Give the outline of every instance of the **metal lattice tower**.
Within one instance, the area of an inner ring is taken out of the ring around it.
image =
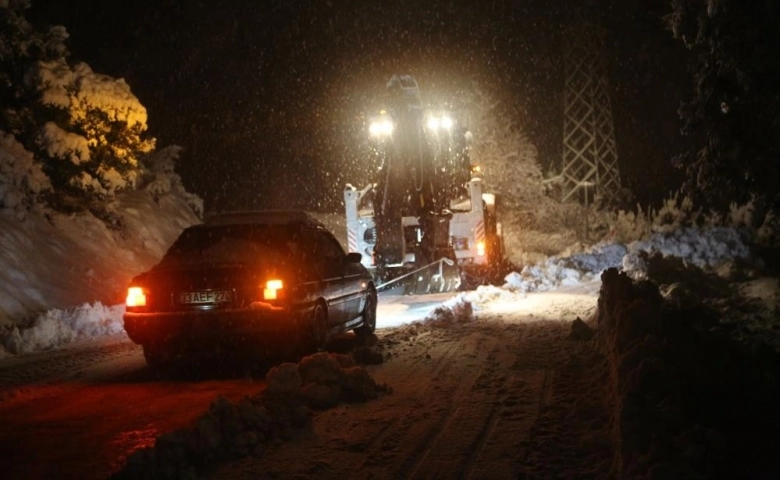
[[[580,198],[580,187],[594,186],[596,194],[601,196],[607,203],[614,203],[621,190],[621,186],[611,105],[605,65],[603,57],[603,38],[596,25],[587,23],[580,20],[567,30],[564,48],[565,77],[562,182],[562,201],[569,201]]]

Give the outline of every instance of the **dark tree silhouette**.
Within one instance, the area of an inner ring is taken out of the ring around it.
[[[685,188],[697,203],[716,211],[726,211],[732,202],[743,203],[753,200],[759,212],[769,209],[776,211],[780,208],[780,90],[780,55],[780,5],[772,0],[672,0],[673,11],[666,19],[675,38],[681,40],[693,54],[692,69],[693,91],[690,100],[683,103],[679,111],[683,122],[683,134],[694,137],[696,147],[678,156],[675,160],[688,176]],[[759,222],[764,215],[755,215]]]

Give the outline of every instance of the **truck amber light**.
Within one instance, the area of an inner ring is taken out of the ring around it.
[[[480,256],[484,256],[485,254],[485,242],[481,241],[479,242],[478,242],[476,246],[477,248],[477,255]]]
[[[135,307],[146,306],[146,295],[144,291],[141,287],[129,287],[126,299],[126,306],[131,307]]]
[[[283,281],[274,279],[266,282],[265,288],[263,292],[264,300],[275,300],[279,298],[279,292],[283,287]]]

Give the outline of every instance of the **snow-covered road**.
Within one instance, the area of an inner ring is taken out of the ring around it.
[[[474,299],[475,316],[444,326],[443,322],[411,323],[426,317],[436,319],[435,309],[446,301],[457,301],[451,293],[421,297],[384,295],[380,298],[378,347],[386,357],[384,364],[368,367],[370,373],[393,388],[394,394],[362,406],[345,405],[314,416],[314,431],[258,458],[251,457],[216,471],[215,478],[252,475],[266,471],[286,477],[312,472],[321,477],[346,478],[359,467],[366,474],[412,476],[438,472],[445,476],[464,470],[479,476],[517,476],[521,459],[527,470],[548,468],[553,461],[575,473],[589,471],[608,459],[605,425],[573,425],[564,414],[575,402],[603,415],[608,409],[600,393],[601,360],[586,343],[568,340],[569,322],[595,308],[593,286],[570,293],[542,293],[503,299],[491,297],[491,290],[460,295]],[[213,369],[204,373],[153,374],[145,365],[141,349],[126,340],[111,338],[59,350],[8,358],[0,366],[0,381],[3,386],[0,408],[0,454],[7,478],[42,478],[51,477],[104,478],[119,467],[130,452],[153,443],[159,434],[183,427],[205,411],[218,394],[233,401],[259,393],[264,387],[263,372]],[[580,458],[588,463],[568,464],[563,456],[542,447],[548,440],[564,446],[590,438]],[[310,462],[288,462],[303,451]],[[348,338],[334,347],[342,350],[353,345]],[[505,306],[514,304],[515,313]]]
[[[513,299],[518,312],[512,312],[499,301],[492,301],[473,316],[463,318],[432,315],[430,321],[384,329],[378,333],[378,345],[388,359],[381,365],[366,367],[376,380],[392,386],[393,394],[365,404],[346,404],[315,414],[311,429],[285,442],[216,469],[208,478],[551,478],[609,478],[614,451],[610,434],[612,406],[604,358],[591,341],[577,341],[570,338],[571,319],[587,314],[595,305],[596,297],[586,293],[592,286],[570,293],[541,293]],[[427,303],[423,297],[410,302],[420,308]],[[392,301],[384,308],[400,308]],[[562,318],[549,313],[566,312]]]
[[[262,378],[253,379],[234,372],[218,374],[213,371],[200,375],[178,375],[159,377],[147,368],[141,349],[128,341],[110,340],[78,345],[74,348],[20,357],[3,362],[0,372],[0,382],[5,388],[5,398],[0,403],[0,458],[4,478],[106,478],[123,464],[127,455],[138,448],[151,445],[160,434],[186,425],[203,412],[217,394],[233,400],[257,393],[263,386]]]

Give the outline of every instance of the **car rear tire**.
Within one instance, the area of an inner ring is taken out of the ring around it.
[[[319,351],[323,349],[327,340],[327,313],[324,307],[321,303],[317,303],[314,308],[311,317],[307,339],[308,350],[315,352]]]
[[[377,294],[372,288],[366,298],[366,303],[362,315],[363,324],[354,330],[357,336],[364,339],[370,336],[375,332],[376,326],[377,295]]]

